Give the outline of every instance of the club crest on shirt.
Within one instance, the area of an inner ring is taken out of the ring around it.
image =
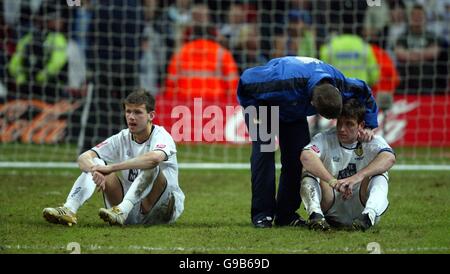
[[[336,156],[333,156],[332,160],[334,161],[332,162],[339,162],[340,161],[340,157]]]
[[[162,149],[166,147],[166,145],[164,144],[157,144],[156,147],[156,149]]]
[[[362,147],[361,143],[358,143],[357,146],[354,151],[355,153],[358,157],[355,158],[355,160],[362,160],[364,158],[363,155],[364,152]]]

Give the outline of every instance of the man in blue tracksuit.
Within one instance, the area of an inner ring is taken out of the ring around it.
[[[300,154],[304,146],[311,141],[306,117],[317,113],[328,119],[338,118],[342,109],[342,102],[355,97],[366,106],[365,123],[367,128],[360,132],[359,139],[366,142],[373,137],[373,129],[378,126],[377,119],[378,108],[369,88],[365,82],[354,78],[347,78],[334,67],[315,58],[290,56],[273,59],[263,66],[258,66],[245,70],[241,76],[237,92],[238,99],[245,111],[249,107],[255,107],[257,117],[244,116],[249,130],[256,128],[258,133],[252,139],[251,171],[252,195],[251,217],[255,227],[262,228],[272,227],[272,219],[276,225],[282,226],[286,225],[299,226],[306,222],[295,212],[299,209],[301,203],[300,188],[302,165],[300,159]],[[261,137],[264,129],[267,133],[276,129],[276,125],[281,155],[281,173],[277,195],[275,199],[275,152],[261,149],[272,141]],[[277,107],[279,112],[278,126],[271,118],[274,109],[273,105]],[[270,109],[265,112],[260,112],[264,107]]]

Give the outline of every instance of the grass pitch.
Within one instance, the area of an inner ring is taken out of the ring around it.
[[[68,244],[72,242],[80,243],[81,253],[225,253],[229,254],[238,253],[369,253],[368,244],[372,242],[379,244],[382,253],[450,253],[450,172],[400,171],[392,171],[389,192],[390,207],[383,216],[379,225],[366,232],[353,232],[341,231],[317,232],[302,228],[282,227],[262,230],[253,228],[250,222],[250,172],[242,170],[180,170],[180,184],[186,195],[185,210],[176,224],[147,227],[141,226],[111,227],[98,218],[98,209],[103,206],[101,194],[97,193],[78,211],[78,224],[72,227],[68,227],[47,223],[42,217],[42,211],[44,207],[60,205],[64,200],[79,172],[75,170],[60,170],[0,169],[0,253],[69,253]],[[305,212],[300,210],[300,214],[305,217]]]

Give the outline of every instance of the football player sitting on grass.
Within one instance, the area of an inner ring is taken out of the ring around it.
[[[42,215],[47,221],[71,226],[77,223],[76,211],[93,195],[96,187],[103,192],[105,207],[99,210],[99,214],[102,219],[112,225],[141,224],[150,225],[155,224],[172,223],[180,216],[184,208],[184,195],[178,184],[178,168],[175,143],[170,134],[162,127],[152,124],[155,116],[155,100],[153,96],[144,90],[138,90],[129,94],[125,100],[123,105],[128,128],[121,131],[79,156],[78,163],[82,172],[75,182],[63,206],[55,208],[45,208]]]
[[[344,104],[342,114],[338,119],[336,128],[317,134],[301,153],[301,159],[304,169],[300,193],[309,217],[307,224],[310,229],[321,230],[329,230],[330,226],[342,228],[351,228],[364,231],[376,224],[388,206],[388,170],[394,165],[396,157],[392,149],[381,136],[375,136],[370,142],[358,142],[358,130],[364,128],[364,120],[365,108],[356,99],[351,99]]]

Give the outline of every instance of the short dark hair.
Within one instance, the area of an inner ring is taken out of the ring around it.
[[[353,98],[351,98],[343,104],[343,109],[341,114],[339,118],[354,119],[356,119],[358,124],[364,121],[365,114],[366,110],[365,111],[365,106],[360,103],[357,99]]]
[[[328,119],[332,119],[337,118],[341,114],[342,108],[342,98],[341,94],[337,88],[332,85],[328,83],[318,84],[313,90],[312,99],[313,104],[319,114],[324,117]]]
[[[144,89],[141,88],[136,90],[129,94],[123,102],[123,107],[125,110],[125,105],[128,104],[134,104],[138,105],[145,104],[145,105],[147,112],[151,112],[151,111],[155,110],[155,100],[154,96]]]

